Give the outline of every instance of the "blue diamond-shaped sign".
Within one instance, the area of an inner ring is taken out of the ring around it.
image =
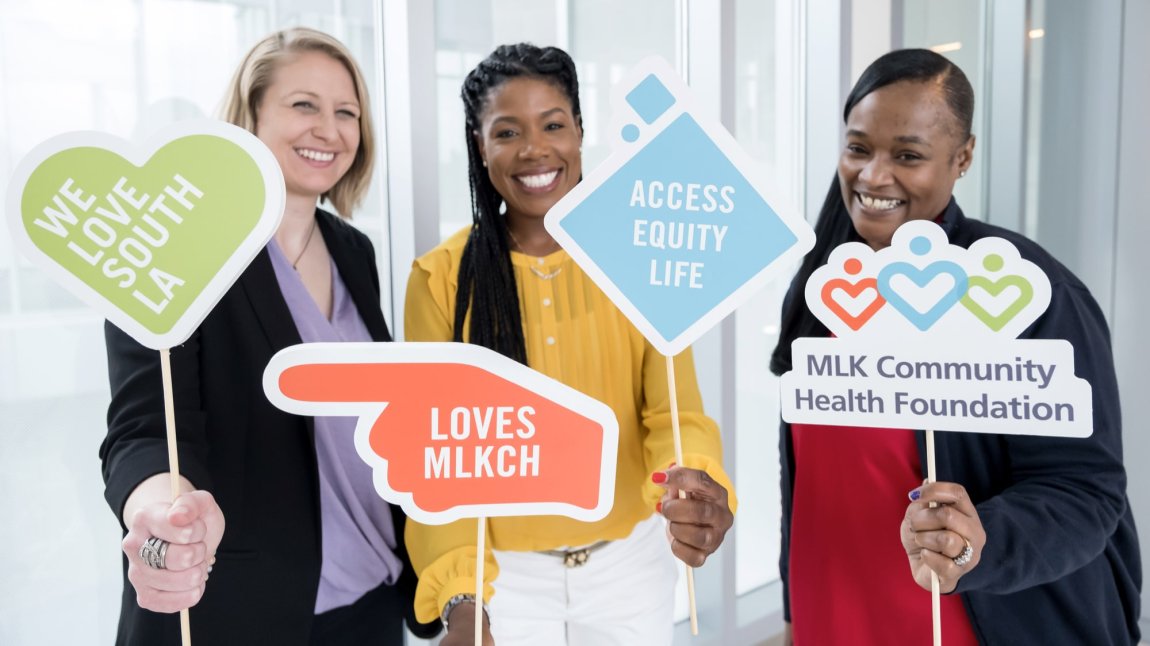
[[[622,146],[550,211],[545,222],[549,231],[657,349],[670,356],[680,352],[767,282],[774,270],[787,266],[813,245],[814,235],[803,219],[779,214],[768,202],[754,175],[755,165],[721,126],[708,124],[692,110],[690,92],[665,61],[650,58],[639,65],[615,91],[616,114],[636,115],[647,125],[645,130],[626,118],[620,132]]]

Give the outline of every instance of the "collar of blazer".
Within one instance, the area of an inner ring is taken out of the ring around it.
[[[317,209],[316,216],[321,234],[338,271],[370,334],[375,341],[391,341],[391,336],[381,310],[377,270],[374,264],[374,255],[368,251],[366,237],[324,210]],[[290,311],[282,294],[267,249],[262,249],[240,278],[238,284],[244,291],[274,351],[303,342],[293,322]]]

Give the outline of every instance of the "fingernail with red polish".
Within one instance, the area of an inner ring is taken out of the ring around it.
[[[662,506],[661,501],[660,501],[656,503],[655,509],[657,513],[661,513]]]
[[[652,482],[656,484],[664,484],[668,478],[665,472],[660,471],[652,473],[651,478]]]
[[[919,489],[915,489],[908,492],[908,497],[912,502],[918,500],[921,496],[921,492]]]

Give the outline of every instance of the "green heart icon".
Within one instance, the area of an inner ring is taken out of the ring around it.
[[[249,132],[222,122],[200,121],[181,123],[158,136],[143,156],[124,141],[99,133],[71,133],[43,143],[22,162],[10,192],[15,208],[9,210],[14,236],[28,254],[68,288],[146,346],[171,347],[187,338],[275,231],[282,216],[284,193],[282,176],[272,154]]]
[[[983,276],[969,276],[968,281],[968,290],[961,300],[961,304],[988,327],[996,332],[1001,330],[1033,300],[1033,287],[1027,279],[1019,275],[1007,275],[995,281]],[[1020,292],[1019,296],[1002,312],[996,316],[989,313],[984,308],[971,298],[970,294],[976,287],[984,290],[994,298],[1006,289],[1013,286],[1018,288]]]

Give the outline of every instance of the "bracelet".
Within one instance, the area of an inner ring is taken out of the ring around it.
[[[448,600],[444,607],[440,617],[444,627],[445,631],[450,631],[448,618],[455,607],[463,603],[470,603],[474,605],[476,602],[476,595],[468,593],[461,593],[455,595]],[[486,604],[482,604],[483,613],[487,618],[490,625],[490,615]]]

